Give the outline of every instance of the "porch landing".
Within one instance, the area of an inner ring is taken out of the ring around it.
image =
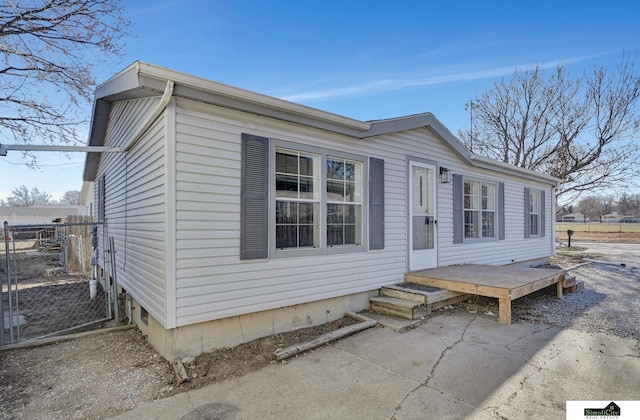
[[[454,291],[495,298],[499,298],[499,324],[511,324],[511,301],[554,284],[558,285],[556,291],[558,298],[562,297],[565,274],[564,270],[538,268],[528,268],[513,266],[500,266],[473,264],[465,264],[410,272],[405,274],[405,281]]]

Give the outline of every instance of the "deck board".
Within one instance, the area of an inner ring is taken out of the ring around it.
[[[564,277],[564,270],[559,270],[510,266],[498,266],[475,264],[465,264],[410,272],[405,274],[405,281],[444,289],[489,297],[498,298],[500,306],[500,323],[511,324],[510,302],[513,300],[554,284],[560,284]],[[559,285],[557,289],[558,296],[562,297],[562,289]]]

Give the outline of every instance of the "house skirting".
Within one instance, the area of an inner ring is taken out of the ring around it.
[[[542,257],[544,258],[540,258],[524,261],[518,262],[514,262],[510,264],[507,264],[507,265],[523,267],[534,267],[539,266],[546,265],[550,263],[550,257]]]
[[[340,297],[242,315],[169,329],[165,328],[142,308],[136,301],[132,299],[131,312],[131,319],[146,336],[154,349],[166,359],[171,361],[178,357],[195,356],[221,348],[231,347],[263,337],[307,327],[315,326],[341,319],[347,311],[357,312],[369,308],[369,298],[378,294],[377,290]]]

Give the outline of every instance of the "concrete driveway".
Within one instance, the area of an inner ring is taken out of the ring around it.
[[[640,400],[640,352],[637,341],[599,333],[590,333],[539,324],[499,325],[495,317],[483,316],[458,311],[438,314],[411,331],[401,334],[385,328],[373,328],[293,359],[285,364],[275,364],[251,374],[158,401],[127,412],[120,419],[403,419],[520,418],[554,419],[565,418],[566,400]]]

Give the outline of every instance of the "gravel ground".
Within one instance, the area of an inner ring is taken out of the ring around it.
[[[585,283],[584,288],[577,293],[567,293],[561,300],[555,297],[555,286],[550,290],[543,290],[516,300],[512,302],[512,322],[531,322],[571,328],[586,332],[600,332],[640,340],[640,252],[640,244],[613,244],[580,242],[575,244],[580,251],[570,251],[566,249],[560,249],[553,263],[565,268],[575,266],[583,257],[620,263],[624,263],[626,267],[593,263],[582,266],[569,272]],[[460,304],[460,308],[473,312],[498,314],[497,300],[479,297],[473,297],[470,301]]]

